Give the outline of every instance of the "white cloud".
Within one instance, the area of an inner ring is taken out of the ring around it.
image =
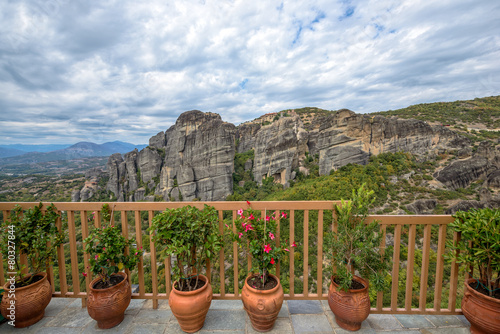
[[[220,113],[224,120],[239,123],[268,112],[310,106],[332,109],[349,108],[359,113],[399,108],[416,103],[465,99],[499,94],[500,27],[497,23],[500,16],[500,7],[495,0],[452,0],[436,2],[408,0],[356,1],[223,1],[105,1],[97,3],[63,0],[26,0],[0,4],[0,128],[4,143],[61,142],[122,140],[137,143],[147,143],[149,137],[171,126],[180,113],[193,109]]]

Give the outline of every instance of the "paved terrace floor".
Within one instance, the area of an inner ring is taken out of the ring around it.
[[[158,309],[152,309],[152,300],[145,300],[133,299],[126,312],[124,321],[119,325],[111,329],[105,330],[98,329],[95,321],[89,317],[86,308],[81,308],[81,299],[53,298],[45,312],[45,317],[35,325],[22,329],[16,329],[6,323],[0,325],[0,333],[72,334],[77,333],[122,333],[167,334],[183,333],[171,311],[166,300],[160,300]],[[470,333],[470,325],[464,316],[448,315],[380,315],[372,314],[363,322],[361,330],[355,333],[363,334],[372,333],[399,334],[453,334]],[[307,301],[291,300],[284,303],[273,330],[267,333],[294,334],[309,333],[354,333],[339,328],[329,307],[327,301]],[[249,333],[257,333],[252,327],[241,302],[237,300],[213,300],[205,321],[204,327],[197,333],[203,334],[214,333],[234,333],[238,334]]]

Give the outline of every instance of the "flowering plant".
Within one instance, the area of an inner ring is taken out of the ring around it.
[[[85,245],[84,252],[90,255],[90,267],[93,274],[100,277],[106,287],[112,286],[110,279],[113,274],[117,273],[125,268],[130,269],[137,264],[142,253],[142,246],[140,251],[131,246],[133,239],[127,240],[121,233],[120,228],[111,223],[111,217],[113,213],[110,209],[108,204],[104,204],[102,208],[102,226],[99,228],[94,227],[84,241]],[[129,247],[129,255],[125,254],[126,247]],[[83,275],[88,276],[85,272]]]
[[[243,245],[252,258],[252,270],[257,271],[260,275],[261,281],[263,285],[266,283],[269,272],[278,261],[290,250],[286,247],[296,247],[295,241],[289,246],[285,242],[278,246],[276,242],[277,228],[276,217],[265,212],[264,217],[259,217],[258,211],[251,209],[250,202],[246,201],[249,206],[246,210],[241,209],[237,211],[238,216],[235,222],[236,232],[231,232],[233,240],[237,242],[241,248]],[[281,219],[286,219],[288,214],[281,212]]]

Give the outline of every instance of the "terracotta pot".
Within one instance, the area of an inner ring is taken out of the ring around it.
[[[242,300],[246,311],[251,321],[252,327],[257,331],[264,332],[272,329],[282,306],[284,295],[283,290],[278,277],[269,273],[269,276],[273,277],[278,282],[277,286],[270,290],[259,290],[252,287],[247,282],[256,274],[251,274],[246,278],[242,293]]]
[[[12,298],[9,298],[10,290],[10,282],[7,282],[4,286],[5,291],[2,300],[0,308],[2,315],[9,321],[14,320],[9,315],[15,315],[15,327],[21,328],[33,325],[43,318],[46,306],[49,304],[52,297],[52,289],[45,272],[41,272],[33,275],[38,276],[43,276],[43,279],[24,287],[15,289]],[[12,305],[10,300],[15,300],[15,309],[11,310],[7,309]],[[27,274],[27,278],[32,276]]]
[[[474,285],[478,280],[471,278],[465,281],[466,290],[461,306],[463,314],[471,324],[471,333],[500,333],[500,300],[495,298],[490,297],[483,294],[470,287],[470,282]]]
[[[101,279],[99,277],[95,278],[90,284],[87,302],[87,310],[91,318],[97,321],[98,328],[105,329],[111,328],[119,324],[123,321],[125,311],[130,303],[131,297],[131,288],[126,273],[121,272],[111,275],[113,276],[122,276],[123,280],[117,285],[104,289],[96,289],[92,287]]]
[[[368,291],[368,281],[358,276],[354,276],[354,280],[364,285],[363,289],[343,291],[339,287],[334,281],[335,276],[332,276],[328,296],[328,301],[330,308],[335,315],[335,319],[338,325],[343,328],[351,331],[355,331],[361,329],[361,324],[368,316],[370,312],[370,301]]]
[[[169,296],[169,304],[172,312],[176,318],[182,330],[189,333],[195,332],[202,328],[212,300],[212,287],[206,276],[200,274],[198,278],[206,283],[199,289],[192,291],[181,291],[176,288],[174,284]]]

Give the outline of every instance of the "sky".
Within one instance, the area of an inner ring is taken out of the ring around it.
[[[343,0],[291,1],[256,0],[252,1],[171,0],[145,1],[8,0],[0,2],[0,144],[69,144],[84,141],[99,143],[118,140],[138,144],[147,144],[151,136],[168,129],[182,112],[195,109],[220,114],[223,120],[237,124],[271,112],[308,106],[332,110],[347,108],[360,114],[401,108],[418,103],[464,100],[500,94],[500,2],[496,0]]]

